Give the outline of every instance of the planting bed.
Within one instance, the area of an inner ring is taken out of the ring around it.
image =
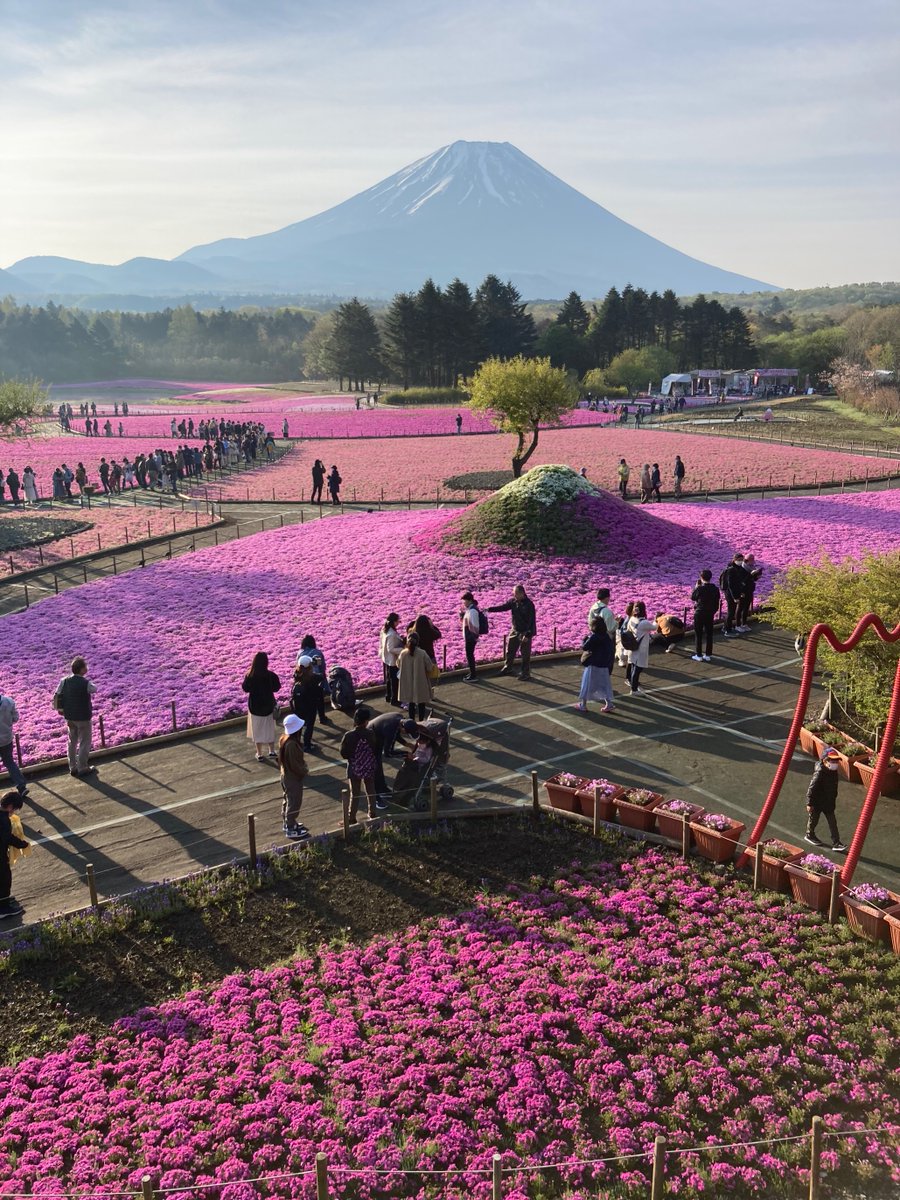
[[[835,558],[895,549],[900,541],[900,491],[841,497],[661,506],[652,510],[628,505],[606,493],[598,519],[596,551],[586,558],[544,557],[486,549],[454,554],[441,548],[441,536],[454,512],[391,512],[350,515],[269,532],[49,597],[25,612],[6,617],[0,655],[0,677],[23,711],[22,744],[29,760],[60,755],[64,748],[64,730],[47,702],[67,662],[76,652],[87,656],[97,688],[97,711],[104,714],[108,741],[115,743],[171,729],[170,700],[177,700],[180,726],[205,723],[246,711],[240,681],[256,650],[267,649],[286,693],[301,636],[313,632],[329,661],[349,668],[358,684],[381,679],[377,631],[392,608],[408,621],[423,607],[444,631],[448,666],[461,665],[463,654],[456,616],[461,592],[472,586],[483,605],[502,602],[521,581],[538,604],[536,650],[549,650],[554,626],[560,648],[578,647],[586,633],[586,615],[599,585],[610,585],[617,609],[631,599],[643,598],[650,611],[682,611],[702,566],[718,573],[737,548],[754,551],[763,573],[756,595],[764,598],[778,569],[828,552]],[[499,656],[506,623],[500,618],[479,646],[479,657]]]
[[[823,1165],[831,1193],[887,1197],[900,1177],[894,1049],[900,1029],[890,994],[900,963],[783,899],[756,896],[732,875],[696,869],[672,856],[556,830],[553,822],[511,822],[402,846],[396,834],[336,850],[332,871],[318,855],[307,873],[283,864],[267,892],[223,886],[215,909],[172,914],[106,935],[85,932],[85,945],[62,945],[54,958],[14,960],[7,975],[6,1048],[44,1035],[56,1049],[0,1070],[0,1179],[6,1192],[139,1190],[142,1175],[200,1198],[194,1183],[219,1183],[224,1200],[251,1200],[250,1177],[308,1171],[318,1150],[328,1151],[334,1196],[372,1200],[384,1197],[489,1198],[491,1153],[501,1151],[504,1166],[559,1164],[505,1179],[506,1197],[581,1200],[600,1195],[645,1200],[649,1187],[648,1157],[587,1166],[580,1160],[646,1154],[661,1131],[669,1138],[667,1188],[679,1196],[794,1197],[804,1188],[808,1143],[787,1141],[708,1154],[696,1147],[802,1136],[816,1112],[830,1129],[887,1128],[887,1135],[826,1141]],[[345,940],[284,966],[243,971],[105,1026],[116,1012],[116,993],[152,1002],[166,986],[243,963],[252,968],[300,940],[334,930],[343,919]],[[266,1194],[312,1200],[316,1182],[309,1176],[267,1184]],[[403,928],[405,914],[440,913],[468,904],[467,910]],[[398,929],[360,946],[354,936]],[[449,1178],[416,1175],[416,1170],[455,1172]]]

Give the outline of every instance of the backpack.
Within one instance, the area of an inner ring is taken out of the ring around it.
[[[718,580],[718,584],[720,591],[725,592],[727,591],[727,580],[728,572],[730,568],[726,567],[721,573]]]
[[[630,651],[638,650],[639,640],[634,633],[624,622],[620,628],[620,641],[623,649]]]
[[[333,707],[349,715],[355,711],[356,705],[355,687],[350,672],[345,668],[338,666],[333,666],[329,671],[328,679]]]
[[[479,627],[479,636],[487,634],[489,631],[489,623],[488,618],[484,611],[479,608],[476,608],[476,612],[478,617]]]

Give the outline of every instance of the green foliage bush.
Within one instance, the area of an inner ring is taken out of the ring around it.
[[[567,466],[538,466],[502,488],[498,492],[466,510],[447,525],[443,541],[445,549],[458,550],[503,547],[527,553],[547,555],[581,555],[596,551],[598,532],[589,510],[590,501],[599,499],[599,494],[594,487]]]
[[[800,565],[790,568],[776,585],[772,598],[775,625],[799,633],[808,633],[816,623],[827,623],[842,640],[846,639],[866,613],[875,612],[890,631],[900,620],[900,554],[877,555],[866,554],[861,565],[849,559],[837,564],[825,555],[817,565]],[[900,642],[884,645],[874,632],[868,632],[852,652],[838,654],[822,642],[818,652],[818,661],[826,678],[839,693],[846,695],[845,707],[859,722],[861,731],[873,732],[886,718],[900,653]]]
[[[450,405],[458,407],[467,403],[469,395],[461,389],[455,388],[436,388],[420,387],[397,392],[392,392],[383,397],[382,402],[387,405],[416,407],[426,405]]]

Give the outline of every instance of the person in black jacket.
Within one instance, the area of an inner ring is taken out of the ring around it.
[[[746,578],[744,591],[737,606],[736,619],[736,630],[740,633],[750,632],[751,628],[748,623],[753,604],[755,589],[762,572],[755,564],[755,557],[751,552],[744,556],[743,566]]]
[[[340,504],[340,488],[342,483],[342,479],[336,465],[333,465],[327,479],[327,484],[329,492],[331,496],[332,505],[337,506]]]
[[[521,671],[517,677],[521,680],[529,680],[532,639],[536,634],[536,616],[535,607],[522,585],[516,585],[512,598],[505,603],[487,608],[488,612],[510,611],[512,628],[508,637],[505,663],[500,671],[500,675],[511,673],[517,653],[521,652]]]
[[[575,706],[580,712],[586,712],[588,700],[603,700],[602,712],[607,712],[613,710],[613,694],[610,675],[615,655],[615,645],[608,632],[605,621],[598,615],[591,619],[589,636],[583,641],[581,661],[583,668],[580,693]]]
[[[720,585],[724,592],[727,608],[727,612],[724,629],[724,635],[727,639],[741,636],[736,627],[736,617],[738,606],[744,594],[749,576],[743,567],[744,557],[739,553],[734,555],[733,560],[723,572],[720,578]]]
[[[312,482],[311,503],[322,503],[322,491],[325,480],[326,472],[324,464],[321,460],[316,459],[312,468]]]
[[[314,750],[312,739],[314,727],[320,704],[323,703],[323,679],[315,673],[313,659],[307,655],[301,655],[294,672],[294,682],[291,695],[291,710],[303,721],[302,740],[304,752]]]
[[[697,584],[690,595],[694,606],[695,653],[692,657],[693,661],[711,661],[714,621],[721,602],[721,594],[719,589],[712,581],[712,572],[707,568],[700,572]]]
[[[84,777],[96,773],[96,768],[88,764],[92,745],[92,729],[93,707],[91,696],[96,692],[96,687],[87,677],[88,665],[81,655],[72,660],[69,675],[60,680],[53,698],[53,706],[66,720],[68,732],[67,755],[70,774],[74,777]]]
[[[9,851],[12,847],[22,851],[28,848],[29,843],[16,836],[12,831],[11,814],[21,809],[23,804],[21,796],[15,791],[9,791],[0,798],[0,919],[5,919],[21,914],[24,910],[11,894],[12,878]]]
[[[840,755],[831,747],[825,747],[815,768],[807,792],[806,802],[808,816],[805,841],[814,845],[821,846],[825,844],[816,835],[815,831],[820,817],[824,815],[832,841],[832,850],[838,852],[846,851],[846,847],[841,841],[835,814],[838,785],[838,768]]]
[[[276,695],[281,687],[280,678],[269,669],[268,653],[258,652],[254,657],[250,668],[242,682],[242,690],[248,694],[248,710],[247,737],[255,743],[257,761],[263,761],[268,746],[268,757],[277,758],[275,747],[276,735]]]

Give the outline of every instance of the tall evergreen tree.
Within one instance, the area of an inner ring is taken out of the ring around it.
[[[416,335],[416,353],[421,377],[428,387],[438,387],[443,381],[443,369],[445,354],[445,307],[441,290],[430,277],[424,283],[415,297],[416,315],[415,329]]]
[[[380,349],[380,337],[374,317],[370,309],[355,298],[338,306],[334,316],[334,323],[328,347],[333,369],[339,380],[342,391],[344,378],[348,379],[348,386],[356,390],[362,390],[366,380],[379,378],[381,374]]]
[[[566,327],[579,336],[584,335],[587,331],[590,318],[580,296],[577,292],[571,291],[556,317],[556,324]]]
[[[385,356],[386,362],[401,381],[404,391],[417,379],[417,308],[415,295],[411,293],[397,293],[385,315],[384,326]]]
[[[469,287],[456,277],[444,291],[444,317],[446,325],[445,350],[446,356],[446,383],[453,388],[457,386],[461,378],[468,378],[478,361],[478,324],[475,304]]]
[[[526,306],[517,290],[511,282],[503,283],[494,274],[487,276],[476,291],[475,304],[480,337],[480,357],[507,359],[530,352],[535,340],[536,332],[533,319],[526,311]]]

